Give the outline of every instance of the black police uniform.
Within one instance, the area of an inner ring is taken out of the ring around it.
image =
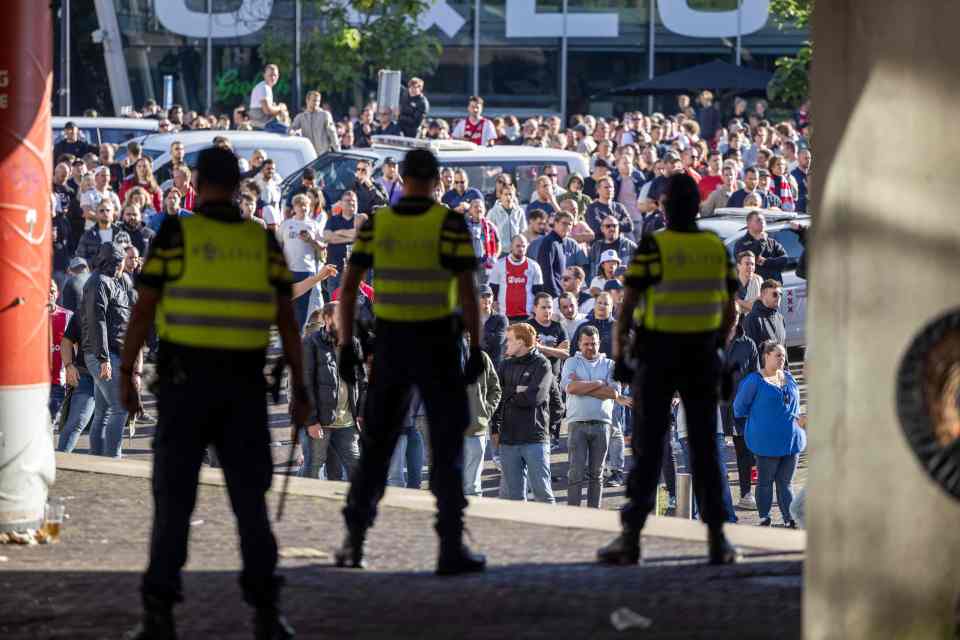
[[[153,491],[155,507],[149,564],[141,587],[145,598],[171,603],[182,600],[180,572],[187,559],[187,544],[191,514],[196,502],[198,475],[206,448],[210,443],[216,448],[239,529],[243,567],[240,582],[245,600],[259,609],[274,607],[281,580],[275,574],[278,547],[270,527],[265,496],[270,487],[273,473],[264,379],[265,355],[264,349],[217,349],[189,347],[161,340],[158,359],[158,426],[153,445],[154,453]],[[139,285],[160,291],[174,283],[169,262],[191,258],[185,255],[181,219],[171,216],[163,222],[139,280]],[[278,295],[292,296],[292,277],[273,234],[263,234],[270,283]],[[207,206],[197,213],[219,221],[243,224],[239,209],[230,203]]]

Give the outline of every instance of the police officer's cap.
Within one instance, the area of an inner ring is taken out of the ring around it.
[[[402,177],[417,180],[430,180],[437,179],[439,174],[439,164],[434,154],[427,150],[421,149],[415,149],[408,152],[405,157],[402,170]]]

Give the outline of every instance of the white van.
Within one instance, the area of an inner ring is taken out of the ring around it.
[[[122,145],[130,140],[158,131],[159,122],[155,119],[70,117],[54,116],[51,120],[54,144],[61,138],[63,129],[67,122],[74,122],[81,132],[81,136],[87,143],[95,145],[106,143]]]
[[[486,194],[494,192],[496,179],[501,173],[509,173],[517,186],[520,203],[527,203],[534,192],[535,181],[546,165],[555,166],[558,171],[557,183],[563,186],[571,173],[577,173],[584,178],[590,173],[586,157],[573,152],[542,148],[509,145],[482,147],[466,141],[413,139],[400,136],[375,136],[370,148],[356,148],[323,154],[310,164],[324,188],[324,192],[328,202],[338,200],[342,192],[354,184],[356,163],[361,159],[373,163],[375,176],[380,176],[383,160],[392,156],[401,166],[406,152],[416,148],[429,150],[436,154],[441,166],[461,168],[468,174],[470,186]],[[285,192],[301,183],[302,169],[293,174],[286,175],[282,188]]]

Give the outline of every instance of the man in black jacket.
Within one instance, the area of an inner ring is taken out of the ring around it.
[[[128,416],[120,398],[120,356],[130,316],[130,302],[122,278],[125,256],[124,249],[109,241],[101,246],[97,255],[96,269],[84,286],[82,306],[82,340],[85,364],[94,381],[96,396],[95,410],[90,432],[90,452],[95,455],[119,458],[121,454],[122,433]]]
[[[481,348],[490,358],[495,368],[499,367],[503,357],[504,344],[506,339],[505,335],[509,322],[505,315],[495,312],[493,308],[494,295],[492,289],[488,284],[478,286],[479,305],[482,329],[481,336]]]
[[[559,396],[551,365],[547,359],[536,347],[536,332],[528,323],[517,323],[507,329],[506,359],[501,363],[498,372],[503,394],[491,423],[492,441],[500,450],[500,457],[507,498],[514,500],[526,500],[526,482],[524,478],[524,465],[536,499],[540,502],[554,503],[550,470],[550,437],[552,422],[559,422],[562,408],[553,396]]]
[[[142,212],[137,206],[124,206],[121,228],[129,234],[131,243],[138,251],[140,255],[145,257],[152,241],[156,235],[154,231],[145,225],[142,219]]]
[[[405,137],[416,137],[423,122],[430,110],[429,100],[422,94],[424,83],[420,78],[414,77],[409,80],[406,94],[401,96],[400,104],[401,104],[398,123]]]
[[[357,212],[369,215],[373,213],[374,209],[387,205],[387,196],[385,190],[376,182],[372,178],[372,167],[366,160],[357,161],[355,172],[356,180],[352,188],[357,198]]]
[[[757,273],[763,280],[772,279],[780,283],[783,281],[782,270],[788,266],[789,258],[783,245],[766,233],[765,216],[759,211],[751,211],[746,217],[747,233],[735,243],[734,255],[739,255],[744,251],[752,251],[756,257]]]
[[[355,383],[347,383],[340,374],[338,359],[339,335],[337,327],[337,302],[326,303],[320,313],[323,327],[306,337],[303,342],[304,382],[313,411],[299,435],[304,459],[299,475],[318,479],[321,466],[326,465],[326,477],[330,480],[348,480],[359,460],[359,428],[362,424],[361,409],[366,386],[366,375],[362,365],[355,367]],[[359,353],[360,341],[354,337],[354,347]],[[342,473],[345,466],[347,474]]]
[[[767,279],[762,283],[760,299],[755,302],[752,311],[748,314],[744,323],[744,330],[746,335],[753,340],[758,349],[768,340],[772,340],[786,346],[785,341],[786,336],[784,319],[779,310],[779,306],[782,296],[782,285],[774,279]]]
[[[96,225],[82,234],[75,255],[83,258],[90,264],[97,267],[95,258],[99,255],[102,245],[109,242],[121,248],[132,243],[129,235],[120,224],[115,222],[115,216],[120,213],[115,211],[113,204],[110,200],[105,198],[98,203],[96,211]]]
[[[731,401],[722,403],[722,412],[725,432],[733,437],[737,459],[740,493],[739,508],[749,510],[757,510],[756,502],[752,494],[751,470],[755,463],[753,455],[746,446],[744,435],[745,434],[746,418],[737,418],[733,415],[732,402],[740,383],[745,377],[759,368],[758,353],[757,347],[753,340],[745,334],[739,321],[734,324],[728,337],[725,352],[725,364],[731,376]]]
[[[70,121],[65,124],[63,131],[63,138],[54,145],[53,158],[55,159],[65,154],[70,154],[78,158],[82,158],[87,153],[95,153],[99,152],[97,147],[80,138],[80,130],[74,122]]]

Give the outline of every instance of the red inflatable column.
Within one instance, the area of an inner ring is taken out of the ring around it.
[[[40,526],[49,486],[53,483],[55,469],[49,413],[47,407],[50,377],[49,313],[46,308],[51,274],[51,204],[50,200],[52,161],[50,110],[52,86],[52,24],[49,2],[33,0],[5,0],[4,20],[0,22],[0,531],[23,530]]]

